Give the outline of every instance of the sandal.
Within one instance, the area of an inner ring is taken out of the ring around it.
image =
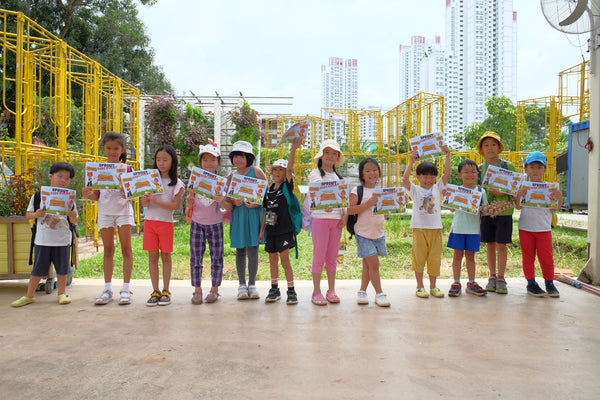
[[[220,296],[218,292],[215,292],[211,290],[209,294],[207,295],[205,299],[207,303],[213,303],[217,301],[219,296]]]
[[[311,300],[313,304],[318,305],[325,305],[327,304],[327,300],[325,298],[322,294],[323,293],[321,293],[314,295],[313,293],[312,298]]]
[[[165,306],[170,304],[171,302],[171,292],[166,290],[163,290],[161,294],[161,296],[158,302],[158,305],[161,306]]]
[[[200,287],[198,292],[195,291],[191,300],[192,304],[197,305],[201,304],[203,303],[202,294],[202,290]]]
[[[154,306],[158,305],[161,295],[158,291],[153,291],[150,297],[146,303],[147,306]]]
[[[340,301],[340,299],[336,293],[332,290],[328,290],[326,294],[326,298],[328,302],[333,303],[339,303]]]

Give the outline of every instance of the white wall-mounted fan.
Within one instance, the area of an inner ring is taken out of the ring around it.
[[[569,34],[580,34],[589,32],[600,28],[600,0],[540,0],[543,15],[551,26],[560,31]]]

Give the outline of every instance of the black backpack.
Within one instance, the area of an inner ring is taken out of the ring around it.
[[[350,240],[355,234],[355,232],[354,227],[356,223],[358,218],[358,214],[352,214],[354,215],[349,215],[348,218],[346,228],[348,232],[350,235]],[[357,191],[358,199],[357,205],[360,205],[362,200],[363,194],[364,189],[362,185],[361,185],[357,187]]]
[[[37,217],[34,223],[31,227],[32,234],[31,238],[30,249],[29,261],[29,265],[33,265],[33,252],[35,239],[37,231]],[[40,208],[41,202],[41,193],[39,190],[34,193],[34,200],[33,204],[34,208],[34,211],[36,211]],[[69,228],[73,235],[77,237],[79,236],[76,224],[71,223],[67,215],[67,220],[69,224]],[[70,253],[73,258],[73,246]],[[71,246],[74,244],[71,242]]]

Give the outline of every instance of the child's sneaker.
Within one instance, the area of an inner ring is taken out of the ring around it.
[[[546,292],[542,289],[540,287],[537,283],[533,284],[528,284],[527,287],[527,293],[535,297],[544,297],[546,296]]]
[[[423,288],[418,288],[417,287],[416,292],[417,297],[423,298],[427,298],[429,297],[429,293]]]
[[[111,290],[109,290],[105,289],[101,295],[95,300],[95,304],[98,305],[105,305],[112,301],[113,299],[113,294]]]
[[[483,296],[487,295],[487,291],[481,287],[475,282],[473,282],[467,284],[466,292],[477,296]]]
[[[368,296],[366,291],[360,290],[357,293],[357,304],[362,305],[368,304],[369,302]]]
[[[382,292],[383,293],[377,293],[375,297],[375,303],[377,306],[384,307],[388,307],[391,305],[388,299],[387,298],[386,294]]]
[[[123,288],[120,292],[119,305],[127,305],[131,303],[131,300],[132,292],[128,290],[123,290]]]
[[[454,282],[452,284],[448,293],[448,296],[453,297],[457,297],[461,295],[462,291],[462,287],[460,283]]]
[[[553,282],[546,284],[546,290],[549,297],[556,297],[556,298],[560,297],[560,293],[559,292],[555,286]]]
[[[66,294],[62,294],[58,295],[58,303],[61,305],[70,304],[71,302],[71,298]]]
[[[265,302],[275,302],[279,300],[280,300],[281,297],[279,288],[271,288],[265,300]]]
[[[441,290],[436,287],[431,289],[430,290],[430,294],[435,297],[437,298],[441,298],[444,297],[444,293]]]
[[[249,285],[248,288],[248,295],[250,299],[259,299],[260,297],[255,285]]]
[[[497,280],[496,277],[490,277],[488,280],[488,282],[485,289],[488,292],[496,292],[496,284]]]
[[[11,305],[13,307],[21,307],[32,303],[35,302],[35,296],[31,298],[26,296],[22,296],[22,297],[12,302]]]
[[[248,294],[248,290],[247,286],[244,285],[242,286],[243,285],[239,286],[238,291],[237,300],[244,300],[249,298]]]
[[[507,284],[505,280],[503,279],[497,279],[496,282],[496,288],[495,292],[498,294],[507,294],[508,292],[507,288]]]
[[[297,295],[294,289],[288,289],[287,292],[287,297],[286,304],[289,305],[293,305],[298,303]]]

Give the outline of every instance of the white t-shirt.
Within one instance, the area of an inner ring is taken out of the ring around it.
[[[120,189],[101,189],[99,198],[97,202],[98,211],[98,215],[125,216],[133,216],[133,209],[130,201],[122,197],[122,193]]]
[[[552,213],[551,209],[544,208],[526,207],[522,207],[519,222],[519,230],[531,232],[544,232],[551,231]]]
[[[356,234],[368,239],[379,239],[385,235],[385,215],[372,215],[372,207],[370,207],[358,214],[358,218],[354,228]],[[361,200],[361,204],[366,202],[372,197],[373,189],[371,188],[367,188],[363,186],[363,195]],[[357,187],[354,187],[351,192],[356,195],[358,194]]]
[[[343,216],[343,210],[338,208],[339,209],[334,209],[330,212],[326,212],[325,210],[311,210],[311,218],[322,219],[341,219]],[[335,172],[325,172],[325,174],[322,178],[318,168],[313,170],[312,170],[309,176],[309,182],[330,181],[336,181],[340,179]]]
[[[425,189],[411,182],[409,193],[413,205],[412,207],[411,228],[434,229],[442,229],[441,214],[441,194],[445,187],[442,179],[440,179],[430,189]]]
[[[37,229],[34,244],[40,246],[49,246],[54,247],[63,246],[67,246],[71,244],[72,236],[66,216],[59,216],[50,214],[46,214],[44,218],[37,219]],[[28,212],[35,212],[34,205],[34,196],[32,196],[27,209]]]
[[[185,190],[185,184],[179,179],[177,179],[177,183],[173,186],[168,186],[172,179],[168,178],[162,178],[163,192],[154,194],[154,197],[158,200],[166,202],[172,202],[175,197],[182,189]],[[168,222],[174,222],[173,215],[174,210],[170,210],[154,203],[151,203],[147,208],[145,215],[145,220]]]

